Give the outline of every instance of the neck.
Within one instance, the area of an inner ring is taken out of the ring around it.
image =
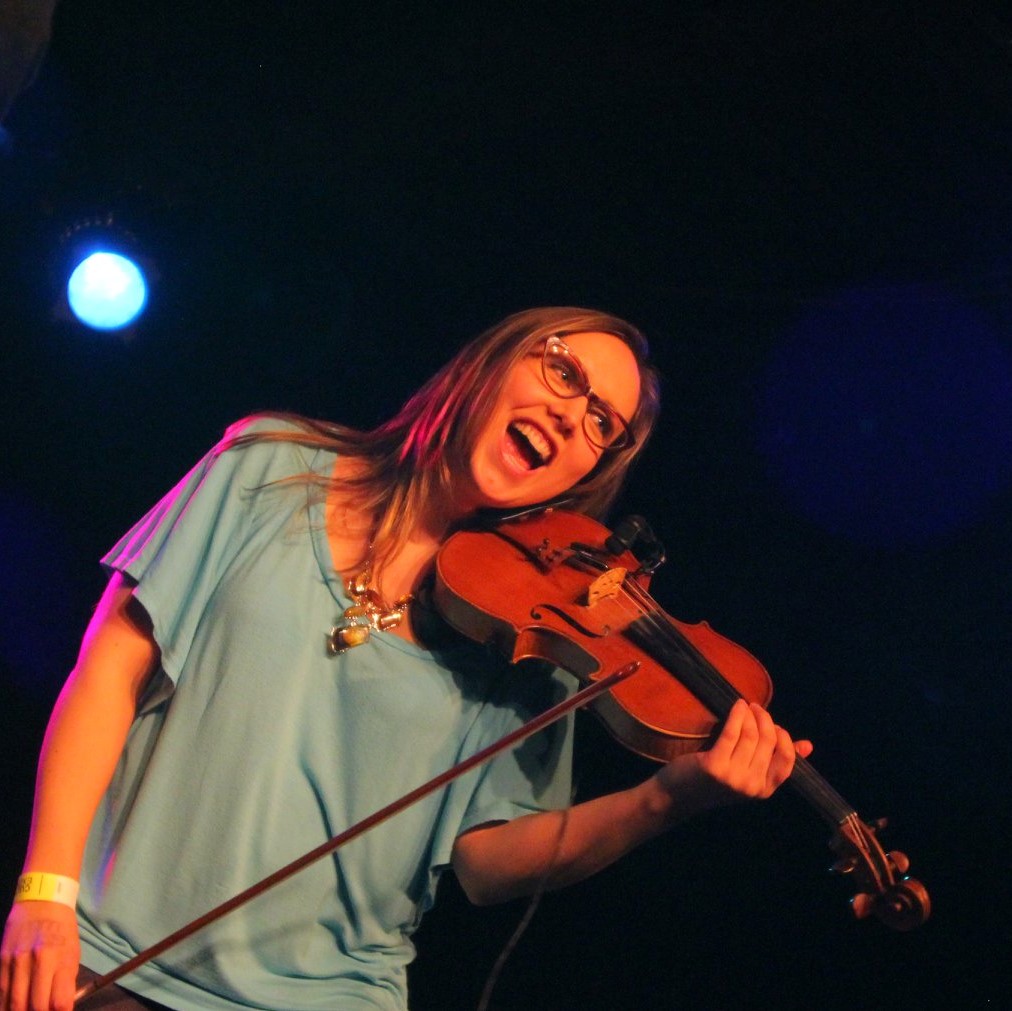
[[[373,587],[388,601],[415,591],[430,569],[449,527],[446,523],[418,523],[393,554],[381,559],[378,565],[372,563],[370,544],[374,529],[371,518],[331,501],[328,505],[327,527],[334,569],[347,575],[362,569],[366,561],[372,565]]]
[[[374,571],[374,579],[378,592],[387,600],[394,599],[408,593],[415,593],[431,568],[440,545],[440,541],[428,536],[412,538],[399,549],[397,553],[383,562],[382,568]]]
[[[381,558],[373,568],[373,587],[388,601],[415,591],[429,570],[445,537],[471,511],[470,504],[474,493],[466,487],[457,487],[449,495],[431,496],[415,517],[410,528],[401,531],[400,545],[393,554]],[[326,519],[333,562],[336,569],[346,575],[361,569],[365,560],[372,561],[371,541],[375,535],[378,517],[359,508],[341,490],[340,486],[328,493]],[[358,462],[351,458],[340,457],[335,465],[333,476],[338,482],[355,474]]]
[[[409,579],[413,584],[399,593],[418,588],[416,584],[430,567],[443,542],[452,530],[472,512],[467,488],[459,487],[452,490],[449,495],[430,496],[416,516],[410,529],[404,531],[403,541],[395,554],[383,560],[379,573],[385,593],[389,582],[392,591],[394,586],[403,587]]]

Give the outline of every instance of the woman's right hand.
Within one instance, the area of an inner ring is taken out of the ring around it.
[[[0,1011],[72,1011],[80,956],[80,943],[74,909],[60,903],[45,901],[22,901],[14,904],[8,917],[0,951]]]

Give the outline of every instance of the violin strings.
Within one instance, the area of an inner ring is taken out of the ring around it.
[[[888,868],[875,859],[875,855],[869,839],[868,830],[854,812],[847,820],[850,830],[846,835],[856,846],[859,852],[864,869],[873,874],[875,889],[879,894],[885,891],[885,883],[879,869],[881,865],[886,876],[890,876]]]
[[[642,639],[645,648],[676,676],[720,719],[725,718],[731,707],[742,695],[669,619],[647,591],[628,577],[622,582],[626,594],[617,600],[633,618],[624,633],[635,639]],[[833,825],[838,827],[857,815],[854,809],[807,761],[799,756],[796,760],[790,783]],[[602,563],[593,562],[591,567],[601,567]],[[583,561],[591,562],[585,555]],[[626,605],[626,597],[632,605]]]
[[[639,627],[649,631],[648,639],[652,643],[658,643],[662,649],[686,665],[684,675],[697,683],[688,685],[708,707],[725,706],[724,710],[714,714],[723,719],[732,705],[741,695],[699,650],[689,642],[681,632],[663,613],[649,594],[636,584],[626,580],[626,591],[635,606],[633,610],[639,614]]]
[[[616,600],[631,618],[624,633],[661,663],[664,668],[677,677],[721,719],[741,694],[679,629],[646,591],[627,576],[622,582],[624,592]],[[873,833],[860,819],[855,809],[804,759],[798,756],[789,782],[837,831],[837,838],[848,840],[856,851],[855,866],[862,866],[873,878],[873,890],[880,895],[885,889],[885,878],[892,878],[887,865],[877,858],[878,845],[872,842]],[[585,558],[592,568],[608,568],[602,562]]]
[[[725,704],[728,708],[742,695],[723,676],[720,672],[684,635],[679,629],[666,618],[650,595],[634,583],[627,586],[630,597],[643,612],[642,619],[673,653],[689,665],[692,676],[699,679],[709,694],[701,700],[708,705],[713,701]],[[805,759],[797,757],[790,782],[834,826],[841,825],[855,810],[835,790]],[[722,718],[727,715],[726,711],[714,714]]]

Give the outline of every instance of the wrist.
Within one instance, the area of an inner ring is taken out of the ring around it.
[[[711,809],[726,805],[735,799],[734,793],[705,772],[700,761],[701,752],[692,752],[677,757],[656,772],[652,780],[660,796],[666,799],[668,806],[668,816],[672,824]]]
[[[636,804],[633,821],[638,821],[643,838],[649,838],[665,832],[682,820],[682,810],[681,797],[666,788],[663,781],[655,774],[649,777],[633,788]]]
[[[59,903],[72,909],[76,907],[79,885],[77,880],[63,875],[37,871],[23,873],[18,879],[15,891],[14,902],[39,901],[47,901]]]

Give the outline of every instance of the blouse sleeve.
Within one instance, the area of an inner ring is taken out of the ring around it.
[[[451,785],[440,830],[436,835],[430,866],[435,871],[449,863],[454,841],[463,832],[486,823],[511,820],[528,813],[567,808],[572,800],[571,772],[574,722],[570,714],[557,722],[496,757]],[[516,667],[510,666],[465,745],[465,752],[472,754],[492,743],[571,694],[577,686],[574,678],[562,670],[533,675]]]
[[[249,528],[257,489],[282,475],[274,462],[279,454],[277,443],[267,442],[234,449],[224,448],[230,438],[256,427],[279,429],[279,422],[263,420],[232,425],[221,442],[213,448],[101,559],[106,570],[124,573],[137,583],[134,594],[151,618],[154,638],[160,648],[162,669],[174,686],[178,678],[207,604],[232,558],[238,553]],[[289,461],[288,473],[297,473],[300,465],[293,459]]]

